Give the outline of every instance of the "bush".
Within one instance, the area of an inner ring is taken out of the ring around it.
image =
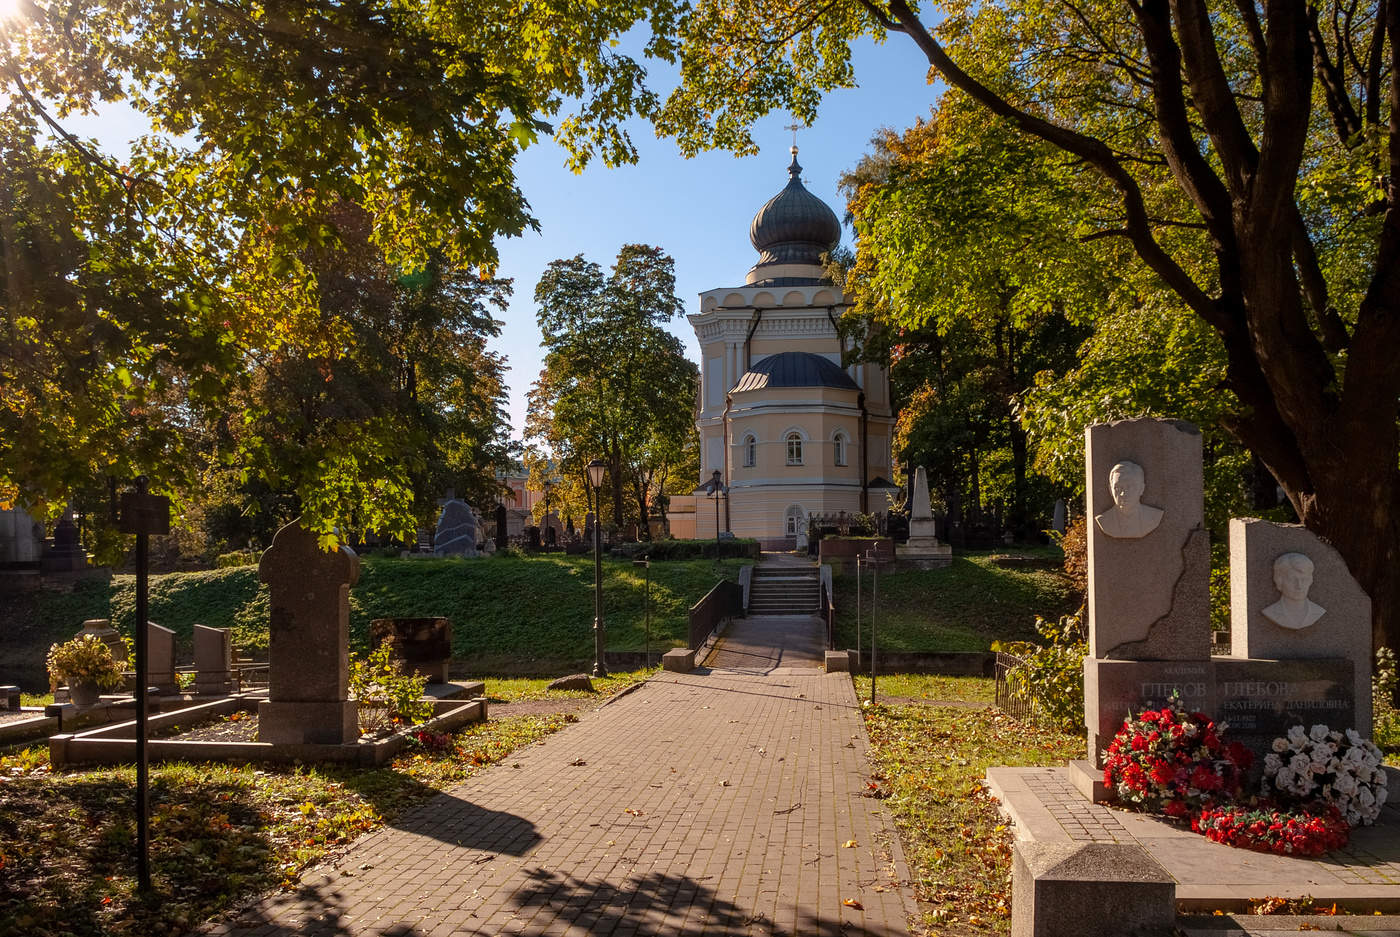
[[[215,564],[216,568],[230,568],[251,565],[255,565],[259,562],[260,556],[258,552],[250,550],[244,550],[220,554],[216,559]]]
[[[661,540],[616,545],[612,550],[612,554],[630,558],[643,558],[660,561],[687,560],[713,558],[716,551],[715,540],[706,540]],[[720,553],[725,558],[756,558],[760,550],[758,540],[747,538],[736,538],[720,541]]]
[[[427,680],[425,676],[404,674],[400,661],[391,658],[391,645],[386,641],[362,659],[351,653],[349,665],[349,686],[351,697],[359,701],[359,715],[361,734],[368,734],[385,729],[395,724],[416,724],[425,720],[432,712],[431,703],[422,699]]]
[[[52,645],[47,656],[47,665],[51,686],[82,684],[92,684],[102,689],[115,689],[123,684],[123,674],[121,668],[112,655],[109,646],[99,638],[90,634],[85,634],[65,642]]]
[[[1068,732],[1082,730],[1084,708],[1083,661],[1088,651],[1081,615],[1062,615],[1055,625],[1037,615],[1035,626],[1038,633],[1049,642],[1045,647],[1027,642],[993,643],[992,649],[1022,657],[1022,663],[1009,669],[1007,675],[1008,688],[1013,696],[1028,703],[1054,726]]]
[[[1392,752],[1400,750],[1400,713],[1392,703],[1397,681],[1396,655],[1392,649],[1383,647],[1377,650],[1372,680],[1373,705],[1374,742],[1383,749]]]

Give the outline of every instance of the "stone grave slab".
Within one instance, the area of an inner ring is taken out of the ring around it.
[[[147,686],[156,687],[160,695],[176,695],[179,691],[176,675],[176,657],[175,636],[172,630],[151,622],[147,622]]]

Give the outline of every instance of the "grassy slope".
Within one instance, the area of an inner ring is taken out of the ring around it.
[[[452,620],[454,653],[479,669],[557,670],[561,663],[592,659],[593,566],[591,557],[542,556],[420,560],[364,558],[359,581],[351,590],[351,646],[364,647],[371,618],[445,615]],[[44,686],[43,657],[50,643],[70,637],[87,618],[109,618],[127,635],[134,620],[134,576],[115,576],[110,582],[81,583],[73,593],[43,593],[22,597],[13,610],[0,610],[0,684],[19,680],[27,689]],[[255,566],[151,577],[150,619],[176,631],[181,661],[190,658],[189,642],[193,624],[232,628],[235,647],[261,657],[267,645],[268,591],[259,585]],[[719,578],[712,560],[656,562],[651,567],[652,635],[658,650],[685,643],[687,611]],[[611,650],[643,650],[645,643],[645,572],[626,561],[605,560],[603,568],[607,647]],[[726,560],[723,575],[734,578],[741,561]]]
[[[1034,621],[1036,615],[1052,618],[1074,611],[1074,599],[1068,582],[1058,569],[1027,567],[997,567],[988,554],[958,555],[947,569],[881,572],[878,577],[877,640],[881,651],[985,651],[995,640],[1035,640]],[[857,636],[856,611],[857,590],[855,573],[835,576],[834,585],[838,617],[838,647],[855,647]],[[871,574],[866,571],[862,588],[862,640],[868,645],[871,608]]]

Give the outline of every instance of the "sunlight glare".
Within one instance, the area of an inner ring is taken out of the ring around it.
[[[0,24],[7,21],[17,18],[22,13],[23,0],[0,0]]]

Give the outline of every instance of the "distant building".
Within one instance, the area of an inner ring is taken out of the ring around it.
[[[835,324],[849,303],[824,272],[819,258],[839,244],[841,227],[832,209],[802,186],[795,146],[787,186],[757,211],[750,228],[750,239],[760,256],[743,286],[713,289],[700,294],[700,312],[688,316],[701,346],[701,391],[696,420],[701,446],[701,485],[711,480],[716,469],[729,489],[727,503],[719,501],[720,526],[740,537],[758,538],[769,549],[793,549],[811,514],[870,511],[869,481],[892,475],[890,454],[892,426],[887,366],[876,364],[841,365],[844,347]],[[715,506],[702,488],[693,496],[672,499],[671,527],[675,536],[712,536]]]

